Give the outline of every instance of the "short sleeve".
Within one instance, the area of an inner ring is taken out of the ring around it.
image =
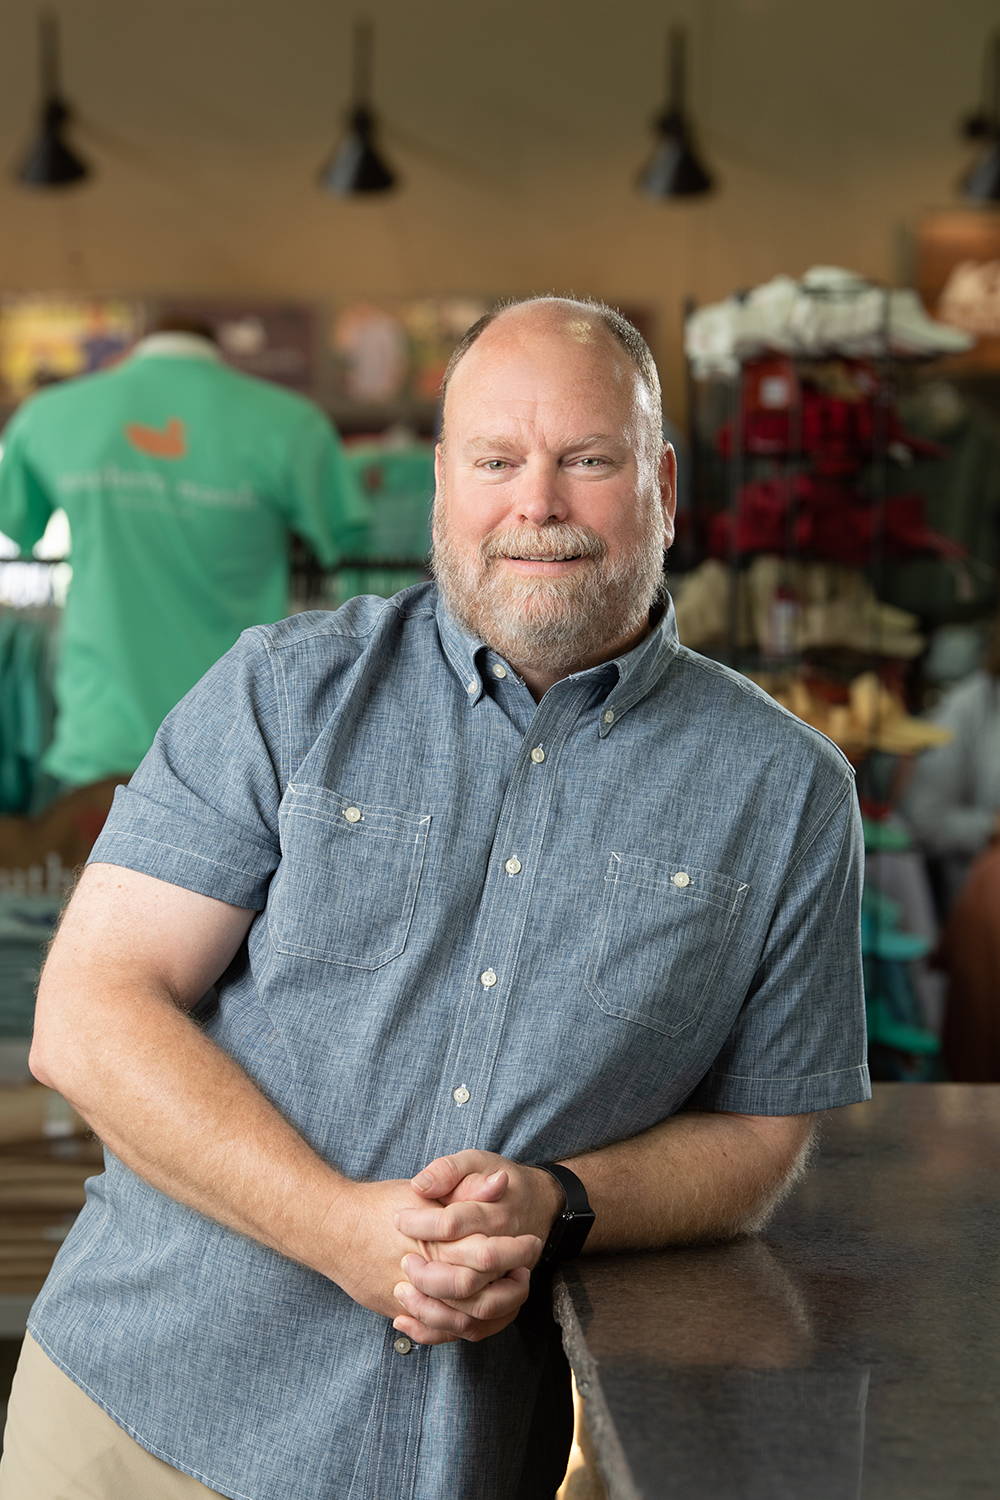
[[[307,410],[291,444],[287,477],[287,490],[282,499],[288,525],[307,540],[321,563],[330,566],[351,555],[363,554],[368,530],[368,507],[336,431],[317,407]]]
[[[268,884],[280,858],[277,817],[282,788],[280,756],[281,704],[264,632],[256,626],[245,633],[168,715],[128,785],[117,790],[112,810],[88,860],[126,867],[242,908],[260,910],[265,904]]]
[[[30,460],[28,451],[27,424],[30,410],[25,407],[10,421],[0,437],[0,531],[16,543],[22,552],[28,553],[43,535],[53,509],[52,503],[40,478]]]
[[[785,876],[759,968],[733,1028],[714,1065],[687,1102],[685,1108],[767,1115],[807,1113],[865,1100],[871,1096],[866,1056],[866,1026],[860,938],[860,911],[864,858],[861,820],[852,778]]]

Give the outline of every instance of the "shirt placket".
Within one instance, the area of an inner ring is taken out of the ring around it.
[[[491,849],[482,899],[469,950],[469,968],[438,1083],[438,1096],[427,1139],[426,1160],[468,1147],[484,1147],[490,1144],[491,1088],[508,1011],[516,994],[518,960],[532,902],[563,751],[589,693],[586,687],[573,683],[546,697],[533,719],[519,749],[517,761],[502,804]]]

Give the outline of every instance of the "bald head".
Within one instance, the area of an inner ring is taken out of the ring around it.
[[[481,352],[501,357],[535,337],[565,338],[568,353],[588,350],[607,363],[607,377],[617,382],[624,371],[637,378],[641,397],[655,432],[655,448],[659,446],[662,430],[662,402],[659,378],[650,349],[638,329],[611,306],[595,300],[542,296],[501,302],[469,328],[453,352],[445,372],[441,389],[445,426],[447,422],[447,394],[454,374],[471,349],[481,344]]]

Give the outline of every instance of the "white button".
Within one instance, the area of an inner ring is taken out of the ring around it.
[[[460,1106],[468,1102],[471,1096],[469,1090],[464,1085],[456,1088],[453,1092],[453,1098],[456,1104]]]
[[[509,875],[515,875],[521,871],[522,867],[521,863],[517,857],[512,857],[505,862],[505,869]]]
[[[480,982],[485,988],[489,988],[493,986],[497,983],[497,974],[490,968],[483,972],[480,976]]]
[[[345,809],[344,814],[345,819],[350,823],[354,824],[362,819],[362,814],[359,808],[351,806]]]
[[[686,888],[691,882],[691,878],[685,871],[676,872],[671,878],[674,885],[680,888]]]
[[[603,717],[604,723],[609,725],[613,723],[615,718],[614,710],[609,709],[604,712]]]
[[[507,675],[506,669],[500,664],[498,663],[493,665],[492,670],[493,675],[498,679],[504,679]]]
[[[411,1340],[403,1335],[395,1339],[393,1346],[396,1353],[400,1355],[408,1355],[412,1350],[414,1346]]]
[[[534,763],[539,764],[545,760],[545,753],[541,746],[537,746],[530,751],[530,758]]]
[[[474,679],[467,684],[466,691],[470,694],[476,693],[478,686],[478,682]]]

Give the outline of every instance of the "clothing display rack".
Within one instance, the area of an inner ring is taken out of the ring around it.
[[[832,344],[809,352],[764,350],[735,359],[732,373],[701,373],[687,360],[694,507],[681,538],[681,557],[688,569],[678,586],[680,638],[754,679],[785,706],[836,741],[855,766],[865,834],[866,870],[862,926],[872,1076],[899,1080],[939,1078],[944,979],[926,963],[937,932],[925,867],[895,809],[910,757],[944,735],[908,714],[906,704],[918,696],[918,663],[926,644],[918,618],[884,603],[886,568],[894,558],[925,554],[954,569],[975,567],[959,545],[928,527],[922,495],[897,492],[892,478],[929,445],[904,431],[897,405],[903,374],[929,357],[901,354],[890,342],[890,292],[883,294],[881,338],[862,357]],[[851,296],[849,289],[801,288],[817,300]]]

